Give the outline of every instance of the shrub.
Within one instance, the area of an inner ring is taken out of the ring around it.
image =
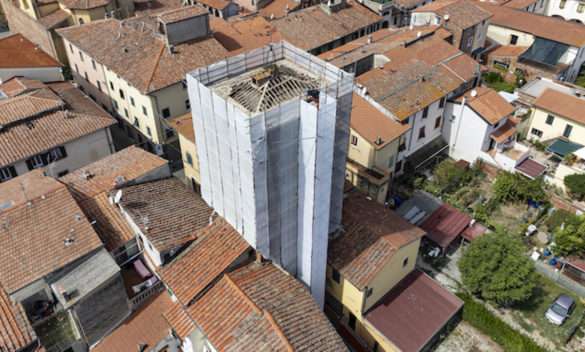
[[[555,209],[551,214],[546,221],[546,225],[551,232],[555,230],[562,225],[565,224],[565,226],[570,225],[578,226],[581,222],[580,218],[576,215],[572,213],[562,209]]]
[[[463,168],[457,165],[451,160],[447,159],[438,164],[434,171],[434,183],[444,192],[449,193],[459,188],[470,180],[473,176],[471,170]]]
[[[547,198],[544,188],[543,181],[541,178],[531,180],[519,174],[506,172],[499,172],[493,187],[496,199],[501,202],[518,201],[524,201],[531,200],[539,202],[545,201]]]
[[[556,255],[565,256],[569,256],[575,254],[582,254],[585,250],[585,222],[581,222],[579,225],[569,224],[556,230],[554,234],[554,241],[555,239],[553,250]]]
[[[500,230],[493,233],[486,234],[474,240],[464,253],[459,263],[464,286],[472,293],[483,299],[493,302],[501,306],[509,306],[526,301],[532,296],[535,285],[534,265],[529,258],[525,255],[523,246],[519,239],[506,234]]]
[[[539,346],[529,338],[518,332],[513,329],[503,321],[494,315],[486,308],[481,304],[477,302],[470,296],[464,293],[457,294],[464,302],[463,315],[463,319],[482,332],[487,335],[507,351],[524,352],[543,352],[547,351]]]
[[[583,200],[585,197],[585,174],[575,174],[564,177],[564,183],[571,196],[579,200]]]

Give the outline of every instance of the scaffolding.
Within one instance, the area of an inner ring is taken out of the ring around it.
[[[191,72],[187,78],[200,164],[202,196],[210,205],[241,233],[253,247],[308,285],[318,303],[323,306],[328,235],[340,227],[353,83],[353,76],[285,42],[279,42],[225,60]]]

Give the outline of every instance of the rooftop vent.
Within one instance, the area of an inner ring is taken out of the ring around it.
[[[124,185],[126,181],[124,176],[118,175],[120,176],[116,176],[114,180],[114,186],[119,187],[123,186]]]
[[[382,145],[383,143],[383,141],[381,137],[379,137],[375,140],[375,144],[378,145]]]
[[[81,175],[84,180],[88,180],[93,177],[93,174],[88,170],[83,170]]]

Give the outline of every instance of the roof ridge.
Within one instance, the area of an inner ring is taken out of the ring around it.
[[[161,48],[159,53],[155,61],[155,64],[149,78],[146,86],[146,90],[149,90],[155,74],[159,65],[161,59],[165,49],[165,44],[163,43],[161,43]]]
[[[263,309],[263,313],[266,318],[279,337],[282,341],[286,348],[288,352],[294,352],[294,348],[293,347],[279,325],[274,318],[270,312],[265,309]]]
[[[256,304],[235,282],[230,276],[228,273],[224,274],[224,278],[229,286],[242,297],[243,301],[245,301],[257,314],[261,315],[263,314],[263,310],[259,308]]]

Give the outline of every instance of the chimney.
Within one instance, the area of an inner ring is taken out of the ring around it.
[[[370,35],[372,34],[368,35],[367,40],[367,44],[371,44],[372,42],[372,35]]]

